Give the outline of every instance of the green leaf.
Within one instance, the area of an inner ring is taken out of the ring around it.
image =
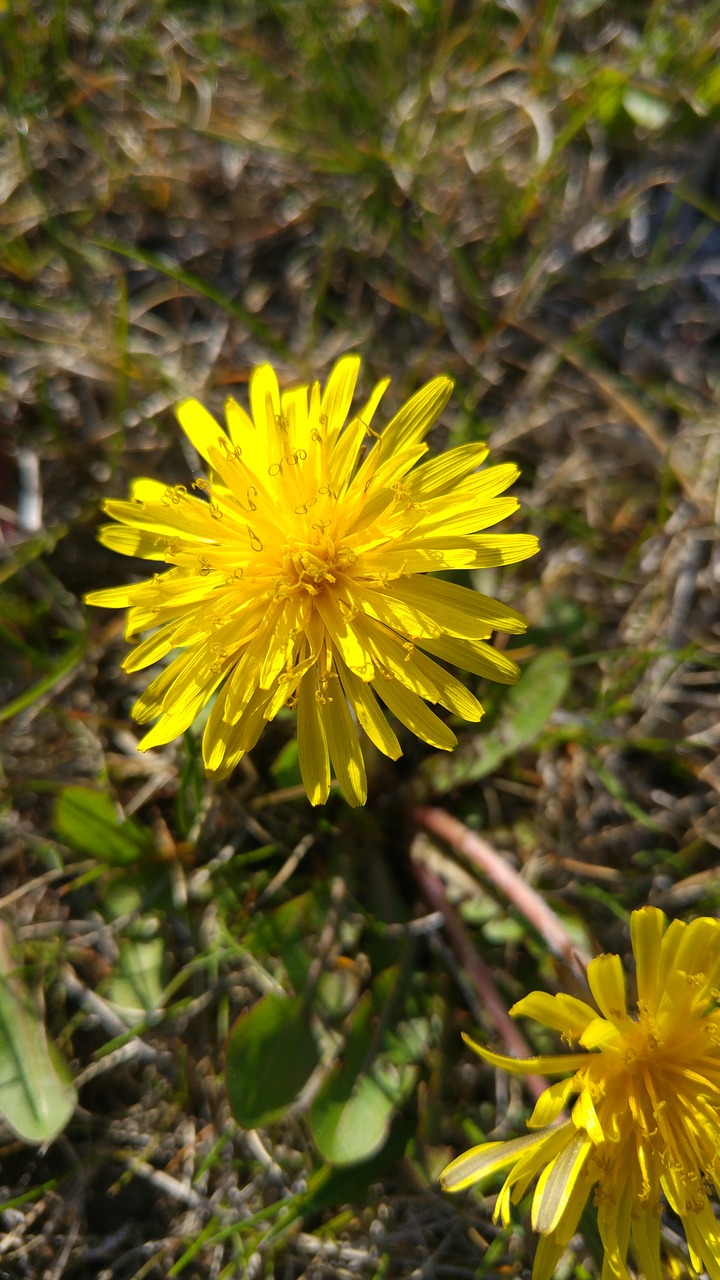
[[[297,739],[293,738],[288,741],[279,754],[272,765],[270,771],[278,787],[283,788],[290,787],[301,783],[301,777]]]
[[[160,936],[149,939],[126,938],[120,941],[117,967],[107,985],[107,995],[128,1023],[134,1022],[143,1014],[157,1009],[160,1005],[163,988],[164,943]]]
[[[319,1050],[310,1025],[306,1001],[301,997],[291,997],[269,993],[237,1020],[228,1037],[226,1072],[226,1085],[231,1108],[238,1123],[245,1128],[253,1128],[279,1119],[294,1101],[319,1061]]]
[[[0,1113],[17,1136],[27,1142],[40,1144],[51,1140],[58,1135],[69,1121],[76,1103],[76,1091],[56,1050],[48,1042],[42,1017],[36,1003],[18,975],[10,950],[7,926],[0,922]]]
[[[313,953],[309,940],[315,937],[323,926],[325,905],[320,892],[308,892],[289,900],[273,910],[258,913],[248,930],[243,943],[247,949],[264,963],[268,956],[278,957],[284,968],[287,982],[282,974],[276,974],[281,985],[288,985],[298,991],[304,987],[312,961]]]
[[[384,971],[359,1002],[350,1022],[343,1054],[314,1099],[309,1117],[313,1138],[322,1157],[333,1165],[351,1165],[367,1159],[381,1150],[388,1138],[393,1116],[414,1088],[418,1076],[417,1062],[424,1052],[427,1041],[427,1025],[424,1019],[415,1019],[393,1027],[389,1025],[391,1010],[396,1001],[399,970]]]
[[[110,864],[129,865],[139,860],[154,848],[152,837],[146,829],[130,820],[122,820],[118,815],[113,801],[105,794],[85,787],[73,786],[63,790],[55,804],[54,827],[59,838],[79,852],[90,855]]]
[[[507,758],[535,741],[566,694],[570,683],[570,664],[565,650],[551,649],[543,652],[523,669],[519,683],[510,689],[504,701],[500,720],[486,733],[480,730],[469,745],[450,756],[433,756],[424,766],[423,773],[435,793],[441,794],[459,786],[488,776]]]

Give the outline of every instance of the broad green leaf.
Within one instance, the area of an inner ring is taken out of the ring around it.
[[[367,1159],[380,1151],[388,1138],[393,1116],[414,1088],[418,1073],[417,1063],[424,1053],[427,1037],[427,1025],[424,1019],[417,1019],[392,1026],[390,1020],[398,985],[398,970],[394,969],[383,973],[359,1002],[350,1022],[343,1054],[314,1099],[309,1117],[313,1138],[322,1157],[334,1165],[351,1165]]]
[[[128,865],[139,860],[153,848],[152,837],[146,829],[130,820],[119,818],[113,801],[104,793],[80,786],[72,786],[63,790],[55,804],[54,827],[59,838],[79,852],[90,855],[104,862],[116,865]]]
[[[51,1140],[58,1135],[69,1121],[76,1103],[76,1091],[57,1052],[47,1039],[44,1023],[36,1002],[18,975],[10,950],[7,927],[0,922],[0,1114],[17,1136],[27,1142],[40,1144]]]
[[[161,936],[148,939],[123,938],[120,943],[117,966],[107,986],[107,996],[130,1024],[144,1013],[153,1011],[159,1007],[163,989],[163,973],[164,945]]]
[[[512,687],[504,698],[499,720],[490,730],[479,732],[467,746],[451,755],[433,756],[423,768],[424,776],[435,794],[441,794],[459,786],[488,776],[507,758],[533,742],[544,729],[552,714],[562,702],[570,683],[570,670],[568,656],[562,649],[545,650],[523,669],[518,684]]]
[[[232,1111],[239,1124],[245,1128],[254,1128],[280,1118],[295,1099],[319,1061],[319,1050],[310,1025],[306,1001],[302,998],[269,993],[237,1020],[228,1037],[226,1072],[226,1087]]]

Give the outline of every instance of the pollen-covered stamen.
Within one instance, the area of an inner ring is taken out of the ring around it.
[[[283,551],[281,578],[279,584],[282,594],[306,593],[311,596],[317,595],[327,586],[334,586],[340,573],[346,572],[356,558],[349,548],[337,545],[324,532],[320,532],[312,542],[297,540],[287,544]]]

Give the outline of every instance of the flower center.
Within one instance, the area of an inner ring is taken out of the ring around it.
[[[638,1022],[624,1034],[625,1052],[625,1063],[628,1069],[632,1071],[651,1065],[661,1047],[657,1032],[650,1019],[640,1013]]]
[[[312,596],[318,595],[325,587],[335,585],[337,574],[348,570],[357,558],[349,548],[336,544],[324,534],[320,534],[313,542],[293,541],[286,544],[282,554],[282,565],[279,583],[282,594],[304,592]]]

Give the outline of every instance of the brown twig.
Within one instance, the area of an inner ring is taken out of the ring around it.
[[[493,882],[543,937],[551,951],[566,963],[580,980],[585,984],[585,970],[590,957],[573,942],[559,918],[540,895],[496,852],[490,844],[442,809],[417,805],[413,810],[413,816],[417,824],[449,844]]]

